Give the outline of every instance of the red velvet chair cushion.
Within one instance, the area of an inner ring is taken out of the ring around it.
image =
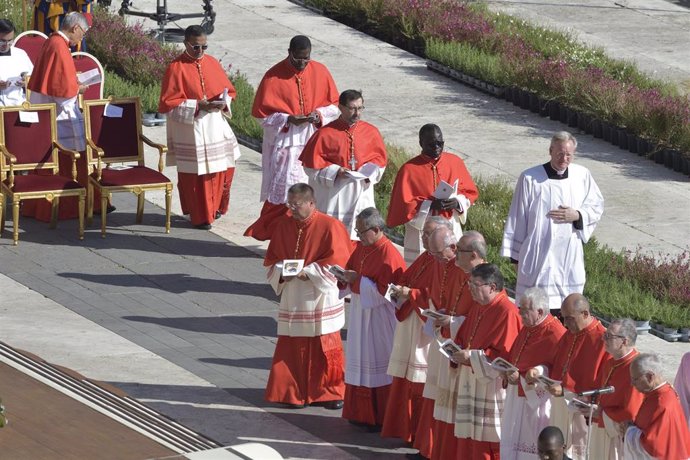
[[[139,166],[135,166],[131,168],[122,170],[106,169],[102,169],[102,178],[100,184],[104,186],[127,186],[142,185],[162,183],[167,183],[171,181],[164,175],[155,170],[145,167]],[[96,172],[91,175],[97,177]]]
[[[12,190],[16,193],[38,192],[43,191],[68,190],[72,190],[82,188],[80,184],[66,177],[61,176],[29,174],[31,175],[23,175],[15,176],[14,181],[14,187]],[[8,179],[3,182],[7,185],[9,185]]]
[[[88,56],[79,55],[73,57],[75,67],[78,72],[85,72],[94,69],[99,69],[100,74],[100,69],[96,61]],[[101,99],[100,89],[103,82],[91,85],[90,85],[83,94],[84,99],[89,100]],[[102,74],[100,78],[103,78]]]
[[[89,107],[90,123],[90,133],[86,134],[103,150],[106,159],[116,159],[119,157],[132,157],[138,155],[139,141],[139,128],[136,117],[136,104],[132,102],[128,103],[114,104],[123,109],[123,114],[122,118],[106,117],[103,116],[105,105],[97,105]]]
[[[19,111],[8,111],[3,114],[4,128],[4,136],[5,144],[10,153],[17,157],[17,164],[45,163],[51,161],[52,146],[50,112],[48,109],[38,111],[39,117],[39,123],[24,123],[19,120]]]

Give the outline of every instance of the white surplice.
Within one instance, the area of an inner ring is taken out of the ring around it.
[[[582,166],[571,164],[568,168],[568,178],[559,180],[549,179],[543,165],[536,166],[523,172],[518,179],[505,227],[501,255],[519,261],[516,288],[516,299],[520,297],[528,287],[539,287],[547,291],[551,309],[560,308],[563,299],[573,292],[583,293],[585,278],[583,244],[589,240],[603,212],[604,199],[590,172]],[[568,206],[578,211],[582,217],[583,229],[577,230],[572,223],[557,223],[546,216],[550,210],[557,209],[559,205]]]
[[[363,210],[369,207],[375,207],[374,192],[374,185],[380,181],[386,168],[380,167],[372,163],[366,163],[356,170],[366,178],[355,178],[345,173],[338,179],[337,174],[342,166],[334,164],[322,169],[304,168],[309,180],[309,184],[314,188],[317,208],[321,211],[341,221],[349,232],[351,240],[359,240],[355,232],[356,216]]]
[[[281,204],[287,202],[287,191],[294,184],[308,181],[299,157],[305,145],[317,129],[312,123],[306,123],[299,125],[287,124],[289,113],[276,112],[267,117],[258,120],[263,128],[262,159],[262,182],[260,200],[276,204]],[[324,126],[337,118],[340,113],[338,108],[334,105],[316,108],[321,118],[321,125]]]
[[[605,412],[602,412],[602,417],[604,421],[604,427],[600,427],[596,423],[592,428],[592,435],[590,445],[590,458],[594,459],[611,460],[623,460],[623,440],[618,430],[617,423],[610,418]]]
[[[393,305],[380,294],[375,283],[367,277],[362,276],[360,283],[360,294],[352,293],[348,316],[348,325],[346,349],[346,360],[345,383],[350,385],[374,388],[392,384],[392,377],[386,373],[391,354],[396,323]],[[341,298],[350,293],[349,289],[341,292]]]
[[[340,298],[336,279],[326,270],[316,263],[312,263],[302,268],[308,277],[307,281],[294,278],[287,282],[280,282],[282,271],[280,267],[272,266],[268,268],[267,277],[270,285],[280,297],[278,320],[278,335],[293,337],[315,337],[338,331],[344,326],[344,301]]]
[[[394,335],[392,351],[389,362],[387,372],[390,376],[404,378],[410,382],[421,383],[425,383],[427,375],[429,346],[433,339],[423,334],[422,330],[424,323],[414,311],[403,321],[397,323]]]
[[[225,171],[229,168],[235,167],[235,162],[241,155],[237,140],[232,130],[221,111],[208,112],[203,110],[197,111],[197,101],[189,98],[166,114],[167,118],[166,128],[168,149],[165,163],[169,166],[176,166],[179,172],[200,175],[210,174]],[[226,95],[225,99],[226,107],[230,110],[232,98]]]
[[[0,90],[0,106],[20,106],[25,100],[25,91],[23,87],[13,83],[23,80],[21,75],[25,73],[30,75],[34,69],[30,59],[25,51],[19,48],[11,47],[9,56],[0,56],[0,81],[7,81],[11,79],[12,83],[7,88]]]
[[[551,396],[551,404],[550,425],[558,427],[563,433],[565,440],[567,449],[566,453],[574,460],[585,460],[586,456],[587,438],[587,425],[585,417],[579,412],[572,409],[569,405],[569,401],[575,395],[571,392],[565,389],[565,396],[557,397]]]
[[[550,395],[546,390],[538,386],[530,385],[521,377],[521,383],[525,391],[525,396],[518,396],[518,385],[508,385],[501,422],[502,428],[500,446],[500,454],[501,460],[538,460],[537,441],[538,435],[542,429],[549,425],[551,404]]]
[[[56,118],[58,142],[65,148],[80,151],[85,151],[85,142],[84,119],[81,111],[78,105],[78,95],[70,98],[48,96],[34,91],[30,92],[30,100],[31,104],[56,104]]]
[[[656,458],[651,456],[644,448],[641,442],[642,431],[636,426],[632,425],[626,431],[624,443],[624,452],[623,457],[624,459],[639,460],[657,460]]]

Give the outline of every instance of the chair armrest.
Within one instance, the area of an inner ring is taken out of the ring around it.
[[[17,162],[17,158],[7,150],[6,146],[0,143],[0,152],[3,156],[7,158],[10,164],[8,173],[9,181],[9,188],[12,189],[14,185],[14,167],[13,165]],[[6,178],[1,176],[0,176],[0,182]]]
[[[97,179],[100,182],[102,175],[102,160],[101,160],[104,156],[104,150],[96,145],[91,138],[86,138],[87,146],[96,152],[97,159],[96,163]]]
[[[80,153],[75,150],[68,149],[63,146],[57,141],[53,141],[53,146],[58,148],[58,154],[65,154],[71,157],[72,161],[72,180],[76,182],[77,180],[77,173],[76,160],[81,157]]]
[[[140,137],[143,142],[148,145],[155,148],[159,151],[158,171],[162,173],[164,168],[163,160],[163,156],[167,153],[168,149],[167,146],[153,142],[143,134],[140,134]]]
[[[0,144],[0,153],[4,156],[9,160],[11,164],[15,164],[17,160],[17,158],[7,150],[6,146],[2,144]]]

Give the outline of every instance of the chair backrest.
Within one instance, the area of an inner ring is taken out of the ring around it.
[[[139,161],[142,165],[144,160],[143,153],[140,101],[138,97],[130,98],[113,98],[102,100],[84,101],[85,136],[105,152],[102,161],[108,163]],[[87,161],[91,164],[96,164],[98,157],[97,153],[87,145]],[[106,107],[111,104],[113,111],[123,110],[120,117],[106,116],[109,112]]]
[[[15,37],[14,46],[23,50],[27,53],[31,62],[35,65],[42,49],[43,45],[48,38],[46,34],[36,30],[26,30]]]
[[[83,100],[90,100],[103,99],[103,94],[104,78],[105,76],[103,67],[96,57],[86,52],[73,52],[72,54],[75,66],[77,72],[86,72],[94,69],[98,69],[101,76],[101,82],[89,86],[83,94]]]
[[[57,138],[57,131],[54,104],[40,104],[30,105],[28,103],[21,107],[6,107],[0,110],[0,144],[4,145],[10,153],[16,157],[17,161],[13,167],[17,170],[52,169],[55,174],[58,170],[58,161],[57,150],[54,146],[54,142]],[[0,154],[1,169],[5,172],[9,167],[9,163]],[[38,118],[38,122],[31,122],[21,121],[35,113]]]

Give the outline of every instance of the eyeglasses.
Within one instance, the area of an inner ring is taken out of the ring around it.
[[[477,288],[488,285],[490,285],[493,283],[481,283],[471,282],[469,283],[470,287],[472,287]]]
[[[5,45],[12,44],[15,39],[13,38],[8,40],[0,39],[0,45]]]
[[[285,206],[292,210],[294,210],[300,207],[307,202],[300,202],[292,203],[288,202],[284,204],[287,205]]]
[[[87,33],[88,31],[88,28],[84,29],[83,27],[79,25],[80,26],[78,26],[81,30],[84,37]]]
[[[369,231],[372,230],[376,229],[378,227],[370,227],[366,229],[361,231],[359,229],[355,229],[355,232],[357,236],[360,236]]]
[[[461,253],[471,253],[475,251],[471,249],[464,249],[458,248],[457,247],[456,252]]]
[[[605,340],[609,340],[615,338],[626,339],[626,337],[624,336],[614,334],[608,333],[610,332],[605,332],[603,335],[603,339]]]
[[[208,48],[208,45],[193,45],[189,44],[189,45],[194,51],[205,50]]]

